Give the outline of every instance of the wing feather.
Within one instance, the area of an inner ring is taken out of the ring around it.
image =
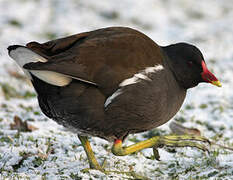
[[[128,28],[124,28],[112,27],[89,32],[82,33],[64,38],[51,41],[41,44],[34,42],[27,44],[27,47],[49,60],[46,62],[34,62],[25,64],[23,68],[30,70],[46,70],[60,73],[81,81],[96,85],[102,90],[104,94],[110,94],[114,92],[122,81],[131,77],[135,74],[148,67],[153,67],[151,66],[162,64],[163,56],[158,45],[145,35],[135,30]]]

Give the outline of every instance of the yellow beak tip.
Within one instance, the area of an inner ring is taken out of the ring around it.
[[[221,85],[220,81],[213,81],[210,83],[216,86],[221,87],[222,87],[222,83]]]

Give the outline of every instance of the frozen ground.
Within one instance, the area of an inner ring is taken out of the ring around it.
[[[107,175],[95,170],[84,173],[80,170],[88,167],[86,156],[76,135],[66,130],[41,114],[33,89],[28,82],[9,74],[9,70],[22,73],[7,55],[7,46],[13,44],[22,44],[34,40],[43,42],[54,38],[103,27],[112,26],[127,26],[135,28],[144,32],[161,45],[184,41],[192,43],[198,46],[204,54],[208,65],[224,85],[221,89],[207,84],[203,84],[189,91],[185,104],[175,118],[185,126],[198,128],[203,135],[220,144],[233,148],[233,42],[233,1],[225,0],[199,0],[193,1],[179,0],[175,1],[169,0],[143,0],[137,1],[133,0],[117,1],[101,0],[102,1],[91,0],[82,1],[78,0],[50,0],[0,0],[0,128],[0,179],[131,179],[136,178],[127,174],[111,173]],[[176,151],[167,148],[159,149],[161,161],[152,160],[152,150],[148,149],[126,157],[116,157],[110,153],[111,144],[98,138],[92,138],[91,143],[99,161],[106,159],[106,170],[132,171],[152,179],[233,179],[233,152],[216,146],[209,147],[210,153],[209,155],[198,150],[189,148],[177,148]],[[10,129],[10,124],[13,123],[15,115],[19,116],[24,121],[28,119],[28,123],[39,129],[32,132],[18,132]],[[168,134],[170,131],[167,124],[153,131],[129,136],[125,144],[129,144],[157,133]]]

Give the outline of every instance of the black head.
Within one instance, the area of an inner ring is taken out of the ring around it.
[[[213,84],[219,86],[221,85],[219,81],[217,79],[207,68],[205,64],[204,58],[200,50],[196,47],[192,45],[185,43],[176,43],[178,44],[174,44],[164,47],[163,48],[168,56],[168,63],[170,68],[174,74],[179,84],[186,89],[191,88],[197,85],[201,82],[208,82]]]

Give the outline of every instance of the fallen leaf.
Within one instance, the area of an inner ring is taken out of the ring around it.
[[[176,134],[180,135],[187,134],[200,136],[201,134],[200,130],[199,130],[195,128],[189,128],[185,127],[178,123],[173,121],[173,122],[170,123],[169,126],[173,133]],[[222,145],[212,141],[210,141],[211,145],[215,145],[221,147],[221,148],[233,151],[233,148]]]
[[[178,123],[174,121],[172,121],[169,125],[169,127],[172,131],[174,134],[180,135],[187,134],[200,136],[201,134],[200,130],[199,130],[195,128],[189,128],[185,127]]]
[[[38,158],[39,156],[42,160],[46,160],[48,158],[48,154],[46,154],[39,152],[38,154]]]
[[[21,118],[17,116],[14,116],[14,123],[11,123],[10,126],[11,130],[17,130],[23,132],[31,132],[37,130],[38,128],[32,125],[29,125],[27,122],[27,120],[23,122]]]

